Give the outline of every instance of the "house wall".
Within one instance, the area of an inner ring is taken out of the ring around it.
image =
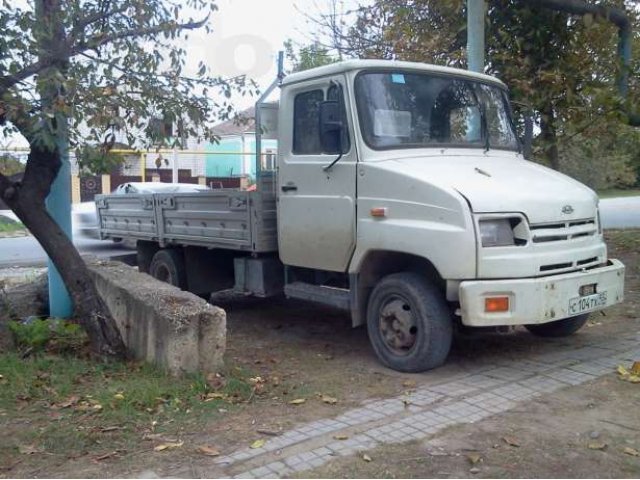
[[[217,154],[206,155],[206,176],[229,176],[248,175],[255,180],[255,157],[256,145],[255,136],[252,132],[242,135],[222,137],[219,144],[210,144],[207,150],[213,153],[220,152]],[[277,151],[277,141],[270,139],[262,139],[262,151]]]
[[[216,153],[205,156],[205,174],[209,177],[225,177],[238,176],[244,174],[243,165],[243,156],[239,154],[244,151],[242,136],[235,136],[231,137],[222,137],[218,144],[210,143],[205,149],[209,152]]]

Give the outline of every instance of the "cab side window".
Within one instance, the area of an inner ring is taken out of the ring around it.
[[[323,91],[318,89],[298,94],[295,98],[294,103],[294,121],[293,144],[293,153],[299,155],[304,155],[321,154],[322,150],[320,141],[319,118],[319,103],[324,100],[324,95]]]

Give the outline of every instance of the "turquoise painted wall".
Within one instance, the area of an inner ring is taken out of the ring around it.
[[[226,154],[220,154],[216,155],[205,155],[205,174],[209,177],[225,177],[242,175],[242,155]],[[206,148],[207,151],[216,152],[236,152],[240,153],[242,150],[242,142],[240,137],[231,137],[227,138],[222,138],[218,144],[209,144]]]
[[[229,137],[221,139],[219,144],[209,144],[206,149],[212,152],[226,152],[222,155],[205,155],[205,170],[206,176],[216,177],[237,176],[242,174],[242,166],[243,158],[251,157],[249,159],[250,170],[249,174],[251,178],[255,179],[255,156],[239,155],[231,152],[242,152],[242,141],[240,137]],[[245,137],[245,144],[246,152],[255,153],[256,149],[255,142],[255,138],[252,134]],[[262,139],[262,150],[273,149],[277,149],[277,140],[269,139]]]

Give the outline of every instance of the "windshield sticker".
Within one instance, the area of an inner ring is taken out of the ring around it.
[[[391,74],[391,79],[393,83],[404,84],[405,84],[405,79],[404,74],[400,74],[394,73],[395,74]]]

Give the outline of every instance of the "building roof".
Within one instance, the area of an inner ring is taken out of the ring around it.
[[[255,107],[251,107],[237,113],[236,117],[221,123],[213,127],[214,134],[220,136],[226,136],[241,135],[245,133],[251,133],[255,132]]]
[[[291,74],[284,78],[282,84],[285,85],[303,81],[323,76],[334,75],[348,72],[356,70],[370,69],[401,70],[410,70],[445,74],[461,76],[493,83],[505,86],[505,84],[495,77],[466,70],[423,63],[388,60],[366,60],[354,59],[327,65]]]

